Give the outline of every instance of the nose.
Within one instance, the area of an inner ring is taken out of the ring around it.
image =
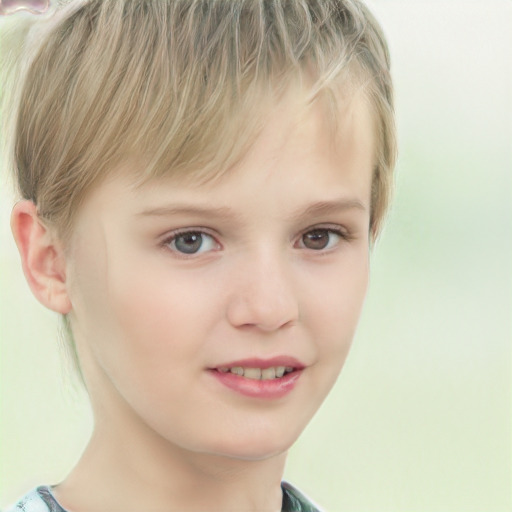
[[[227,307],[227,317],[230,324],[237,328],[244,327],[250,327],[268,332],[274,331],[286,326],[294,325],[299,320],[299,304],[293,281],[292,270],[289,264],[272,254],[261,254],[243,263],[230,279],[232,288]]]

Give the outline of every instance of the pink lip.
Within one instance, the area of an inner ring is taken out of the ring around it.
[[[269,359],[264,359],[254,358],[235,361],[220,365],[216,368],[208,369],[209,373],[219,382],[228,388],[243,395],[254,398],[267,399],[269,400],[281,398],[288,394],[293,390],[305,367],[301,362],[294,358],[286,356],[280,356]],[[251,379],[228,372],[222,372],[217,369],[238,367],[259,368],[263,369],[278,366],[293,367],[294,371],[286,374],[280,378],[265,380],[261,380]]]

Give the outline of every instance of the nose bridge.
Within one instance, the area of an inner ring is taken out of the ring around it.
[[[252,325],[266,331],[275,330],[299,319],[299,306],[294,284],[293,273],[291,262],[284,253],[274,250],[270,246],[262,244],[244,255],[240,263],[228,307],[228,316],[231,323],[236,326]]]

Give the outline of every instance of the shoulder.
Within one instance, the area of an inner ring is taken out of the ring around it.
[[[318,505],[317,505],[292,485],[283,481],[281,485],[283,492],[283,501],[282,512],[323,512]]]
[[[31,491],[5,510],[2,512],[66,512],[57,502],[54,497],[49,486],[39,486]]]

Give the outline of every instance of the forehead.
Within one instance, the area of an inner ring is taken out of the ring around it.
[[[363,92],[344,93],[337,96],[319,96],[312,101],[305,104],[302,91],[293,91],[278,104],[269,115],[265,128],[246,155],[245,161],[284,160],[296,158],[298,164],[302,156],[320,161],[329,161],[332,165],[340,165],[340,170],[353,160],[358,159],[360,164],[375,160],[375,151],[374,120],[369,105]]]
[[[233,206],[242,209],[250,204],[256,205],[259,199],[262,208],[270,188],[286,191],[280,204],[281,210],[293,202],[306,204],[310,199],[326,200],[330,194],[333,199],[346,195],[369,207],[372,170],[374,166],[375,145],[373,117],[363,94],[354,94],[338,104],[338,111],[334,117],[328,102],[319,100],[309,104],[304,104],[304,96],[293,90],[270,111],[265,126],[248,151],[236,165],[206,180],[194,179],[184,175],[176,176],[172,174],[140,183],[136,177],[144,164],[140,161],[132,160],[124,163],[112,177],[91,194],[90,203],[95,203],[91,210],[98,214],[102,207],[116,208],[129,214],[157,209],[159,205],[199,201]]]
[[[279,172],[278,162],[286,163],[293,160],[298,173],[301,167],[301,160],[306,157],[308,164],[313,160],[327,162],[344,170],[352,160],[358,160],[360,165],[374,168],[376,153],[376,122],[371,105],[362,89],[357,91],[336,91],[336,96],[332,96],[333,101],[326,95],[319,95],[313,101],[309,101],[308,91],[298,87],[289,89],[287,94],[277,103],[267,106],[264,126],[248,149],[234,165],[214,171],[205,177],[191,169],[190,175],[174,176],[171,168],[165,178],[173,179],[176,184],[187,185],[192,188],[199,187],[203,184],[223,183],[236,174],[252,172],[259,177],[273,171]],[[124,168],[129,172],[135,168],[129,164]],[[153,180],[153,184],[158,185],[158,180]],[[288,176],[282,172],[283,179]]]

